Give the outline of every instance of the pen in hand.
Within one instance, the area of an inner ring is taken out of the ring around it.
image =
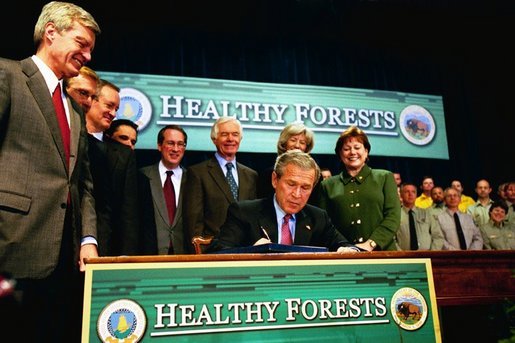
[[[260,227],[266,238],[271,242],[271,240],[266,230],[265,230],[263,226]]]
[[[263,232],[265,237],[260,238],[258,241],[253,244],[254,246],[259,245],[268,244],[272,243],[269,236],[267,232],[263,227],[264,226],[260,226],[261,231]]]

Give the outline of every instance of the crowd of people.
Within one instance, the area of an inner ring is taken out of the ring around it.
[[[188,144],[188,133],[179,125],[167,125],[159,131],[155,142],[162,158],[154,164],[138,169],[134,152],[139,128],[132,121],[115,118],[120,102],[120,89],[84,65],[91,59],[99,26],[87,11],[71,3],[51,2],[44,6],[35,27],[36,54],[21,61],[0,60],[0,271],[16,280],[24,321],[34,326],[20,334],[29,341],[79,341],[84,259],[101,256],[176,254],[196,253],[192,241],[199,237],[212,242],[205,250],[211,252],[243,246],[272,243],[322,246],[341,253],[381,250],[438,250],[515,249],[515,182],[509,182],[499,188],[499,200],[490,199],[491,188],[487,180],[477,181],[477,202],[466,196],[459,180],[444,188],[436,186],[432,177],[423,177],[420,196],[414,183],[402,183],[400,174],[368,166],[371,145],[365,132],[354,126],[344,130],[335,143],[335,155],[343,164],[342,173],[333,176],[328,169],[322,171],[310,154],[316,140],[312,130],[300,123],[289,123],[278,137],[276,163],[261,174],[237,161],[238,150],[244,135],[241,124],[236,118],[220,117],[211,127],[211,138],[215,151],[210,159],[186,168],[181,164]],[[40,308],[46,308],[47,314],[41,317]]]
[[[514,213],[515,195],[515,182],[506,182],[499,186],[497,196],[490,196],[492,189],[488,180],[484,179],[477,181],[475,189],[477,200],[464,194],[462,185],[459,180],[453,180],[449,186],[444,188],[436,186],[432,176],[424,176],[420,185],[421,193],[417,198],[417,186],[412,183],[399,183],[399,190],[401,205],[401,225],[395,237],[399,250],[416,250],[420,249],[439,250],[480,250],[484,249],[507,250],[515,250],[515,217]],[[417,236],[419,240],[418,249],[407,249],[406,241],[411,236]],[[423,244],[420,239],[431,236],[430,246]],[[414,220],[409,217],[414,215]]]

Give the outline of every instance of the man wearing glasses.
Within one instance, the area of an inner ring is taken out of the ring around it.
[[[142,212],[141,216],[142,222],[142,236],[140,240],[142,247],[142,253],[147,255],[168,254],[186,254],[182,214],[183,193],[186,176],[186,171],[181,165],[187,143],[187,133],[178,125],[167,125],[160,130],[157,137],[157,147],[162,156],[158,163],[140,169],[139,196]]]
[[[65,78],[64,80],[66,91],[70,97],[74,99],[83,109],[84,113],[87,113],[91,107],[92,100],[95,97],[97,84],[100,80],[98,76],[95,71],[88,67],[84,66],[81,67],[77,76],[70,78]]]

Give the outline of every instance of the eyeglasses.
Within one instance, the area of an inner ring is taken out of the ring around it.
[[[171,148],[176,147],[180,149],[184,149],[186,147],[186,143],[181,141],[177,142],[173,141],[166,141],[162,144],[169,148]]]
[[[77,88],[70,87],[71,90],[76,92],[80,98],[85,99],[92,98],[90,99],[95,99],[95,94],[89,94],[91,93],[86,90]]]

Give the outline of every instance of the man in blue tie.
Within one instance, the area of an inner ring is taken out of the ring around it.
[[[211,138],[217,150],[212,158],[188,168],[188,176],[185,189],[189,190],[185,194],[183,211],[186,230],[189,234],[191,239],[198,236],[209,237],[216,235],[225,219],[228,206],[235,201],[256,198],[257,172],[236,161],[236,157],[243,134],[241,124],[237,119],[230,117],[220,117],[213,125],[211,131]]]

